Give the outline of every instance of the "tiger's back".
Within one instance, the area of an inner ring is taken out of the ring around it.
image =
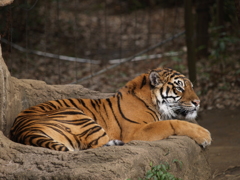
[[[149,73],[143,74],[130,81],[113,96],[106,99],[66,99],[51,101],[34,106],[21,112],[17,117],[10,131],[10,138],[14,141],[24,144],[42,147],[62,151],[71,151],[113,145],[121,145],[132,140],[146,140],[151,141],[165,138],[171,135],[186,135],[192,138],[198,143],[204,146],[210,144],[211,140],[209,132],[201,127],[201,132],[193,132],[194,128],[199,129],[199,125],[192,125],[187,122],[172,119],[180,118],[185,116],[185,118],[192,118],[196,116],[196,112],[198,108],[198,98],[192,89],[190,81],[181,74],[171,69],[155,69]]]
[[[16,142],[29,145],[44,147],[61,151],[75,150],[82,149],[95,148],[102,145],[107,144],[110,140],[103,127],[107,128],[109,126],[113,128],[114,124],[107,125],[106,123],[102,122],[105,117],[106,119],[106,113],[97,113],[105,107],[100,107],[101,100],[79,99],[63,99],[61,100],[51,101],[34,106],[21,112],[15,120],[14,125],[10,131],[10,139]],[[94,119],[101,121],[102,126],[97,123]],[[88,108],[92,106],[92,109]]]

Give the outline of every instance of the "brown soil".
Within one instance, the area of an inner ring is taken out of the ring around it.
[[[240,124],[240,113],[239,108],[234,110],[221,109],[217,109],[206,111],[200,114],[199,123],[206,128],[211,132],[213,138],[213,142],[209,149],[209,161],[212,171],[212,178],[215,180],[240,180],[240,159],[239,155],[240,151],[240,130],[239,132]]]

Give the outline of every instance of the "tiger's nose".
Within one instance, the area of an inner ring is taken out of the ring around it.
[[[200,105],[200,100],[195,99],[195,100],[192,101],[192,102],[196,107]]]

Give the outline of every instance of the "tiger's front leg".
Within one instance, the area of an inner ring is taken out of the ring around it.
[[[205,147],[211,144],[211,140],[212,141],[210,132],[206,129],[196,124],[190,123],[185,121],[175,120],[167,120],[163,121],[155,122],[143,125],[132,135],[131,140],[129,136],[124,142],[126,142],[133,140],[137,140],[152,141],[164,139],[172,135],[188,136],[194,140],[200,145],[204,147]]]

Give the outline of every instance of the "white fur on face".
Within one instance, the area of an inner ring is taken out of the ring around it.
[[[197,115],[197,110],[190,112],[186,115],[185,119],[188,120],[192,120],[196,119]]]
[[[169,98],[165,98],[163,99],[159,91],[155,91],[157,100],[157,108],[161,115],[161,120],[178,119],[192,120],[196,118],[197,116],[197,110],[199,109],[199,105],[198,107],[194,107],[196,106],[192,104],[191,106],[187,105],[187,106],[178,101],[182,98],[181,97],[177,97],[172,93],[168,93],[168,96]],[[165,96],[166,95],[163,91],[163,96]],[[176,97],[174,98],[176,99],[172,98],[170,97],[172,97]]]

